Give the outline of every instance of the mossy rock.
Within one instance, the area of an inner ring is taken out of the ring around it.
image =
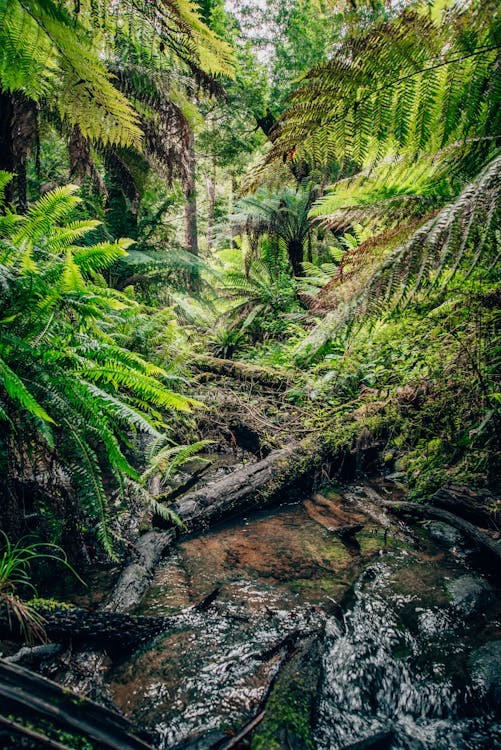
[[[252,735],[251,750],[316,750],[313,737],[315,710],[321,671],[321,639],[318,635],[303,640],[295,654],[281,671],[266,706],[265,716]]]

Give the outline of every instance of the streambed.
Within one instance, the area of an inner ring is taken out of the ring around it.
[[[148,728],[158,749],[169,750],[195,737],[212,737],[214,742],[237,730],[254,716],[280,662],[280,644],[287,634],[325,631],[321,684],[316,711],[315,745],[320,750],[344,748],[362,739],[381,735],[384,748],[501,748],[500,726],[495,717],[495,694],[485,678],[485,660],[472,667],[472,653],[501,638],[499,596],[493,584],[471,570],[469,550],[456,533],[435,523],[434,536],[423,532],[417,545],[382,527],[353,506],[353,495],[364,498],[363,486],[252,515],[183,541],[161,567],[138,612],[150,615],[184,613],[178,631],[161,636],[115,666],[110,676],[110,688],[118,707],[138,725]],[[351,523],[363,526],[343,541],[337,532]],[[196,607],[212,591],[213,601],[202,609]],[[340,601],[346,614],[340,617]],[[486,671],[493,669],[491,658]]]

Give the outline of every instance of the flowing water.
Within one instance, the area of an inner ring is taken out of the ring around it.
[[[113,669],[110,686],[117,705],[139,725],[148,727],[159,750],[168,750],[190,738],[208,736],[216,742],[227,732],[235,731],[254,716],[280,662],[285,635],[325,630],[324,652],[316,718],[315,742],[318,750],[337,750],[371,737],[375,747],[411,750],[450,750],[501,748],[501,727],[495,715],[496,686],[491,683],[501,631],[499,601],[494,585],[470,570],[468,549],[453,531],[435,524],[435,534],[447,537],[438,544],[425,533],[418,552],[393,529],[385,536],[383,529],[353,506],[353,496],[364,497],[364,487],[256,514],[182,542],[173,555],[164,562],[139,611],[144,614],[182,614],[177,629],[155,639]],[[343,543],[335,529],[356,522],[364,526]],[[493,644],[494,654],[480,651],[476,663],[473,654],[486,643]],[[211,593],[211,598],[202,609],[195,606]],[[343,600],[344,617],[340,618],[339,601]]]

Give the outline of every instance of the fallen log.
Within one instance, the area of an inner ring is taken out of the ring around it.
[[[36,613],[43,617],[43,627],[47,636],[53,641],[70,638],[73,646],[80,644],[93,642],[115,648],[137,646],[173,625],[173,620],[162,616],[155,617],[135,616],[103,610],[91,611],[75,607],[36,607]],[[0,612],[0,635],[4,637],[21,637],[22,633],[17,620],[9,615],[4,607]],[[24,654],[20,652],[20,658],[30,657],[30,650],[26,648]],[[12,658],[8,661],[13,662]]]
[[[126,613],[138,604],[152,578],[158,563],[169,551],[176,537],[174,529],[166,531],[150,531],[140,537],[134,548],[134,558],[123,570],[103,610],[109,613]],[[106,669],[107,655],[104,651],[93,651],[87,650],[76,654],[73,658],[71,667],[62,678],[63,685],[83,696],[91,696],[95,699],[104,701],[107,705],[113,705],[111,697],[104,683]]]
[[[42,660],[56,656],[61,650],[61,645],[52,643],[32,647],[24,646],[19,649],[16,653],[8,657],[4,657],[5,661],[12,664],[20,664],[25,667],[39,665]]]
[[[50,748],[50,750],[73,750],[68,746],[53,740],[42,734],[12,720],[0,715],[0,735],[6,735],[11,738],[14,737],[20,737],[27,740],[37,748],[44,747]],[[7,750],[7,747],[2,740],[3,750]]]
[[[436,492],[430,499],[430,504],[458,515],[473,523],[488,527],[496,528],[497,515],[501,510],[501,505],[491,492],[485,489],[476,490],[457,485],[447,485]]]
[[[257,462],[248,464],[227,475],[207,484],[203,487],[187,494],[170,506],[182,521],[190,532],[206,529],[220,521],[270,506],[281,498],[292,500],[301,497],[313,489],[316,474],[331,457],[328,445],[311,439],[307,439],[272,452],[265,458]]]
[[[165,531],[150,531],[142,535],[135,544],[133,554],[134,559],[126,566],[120,575],[108,600],[104,607],[107,611],[127,612],[137,606],[149,584],[159,562],[170,550],[176,538],[176,533],[172,530]]]
[[[249,363],[218,358],[205,355],[200,355],[191,359],[190,364],[193,368],[205,373],[209,373],[218,376],[223,376],[258,384],[272,388],[275,390],[285,390],[291,386],[292,382],[292,377],[285,371],[272,370],[254,365]]]
[[[0,694],[2,708],[6,713],[29,720],[32,726],[35,719],[48,720],[58,727],[96,741],[102,746],[114,750],[151,750],[150,746],[130,733],[128,721],[119,714],[83,698],[78,699],[55,683],[20,666],[7,663],[0,658]],[[23,726],[15,721],[8,729],[19,735]],[[3,716],[3,725],[11,718]],[[56,745],[44,743],[51,748]]]
[[[269,506],[284,497],[289,501],[301,497],[313,488],[316,474],[331,457],[328,441],[322,442],[310,438],[271,453],[259,462],[249,464],[198,489],[188,493],[170,506],[185,525],[187,532],[194,532],[207,529],[217,522]],[[122,573],[109,600],[104,609],[109,611],[126,612],[138,603],[151,578],[158,561],[173,544],[176,534],[173,529],[166,532],[150,532],[142,537],[136,546],[138,557]],[[88,651],[78,654],[72,661],[73,669],[64,677],[64,684],[79,693],[109,700],[104,684],[105,663],[107,655],[103,652]]]
[[[213,462],[208,460],[204,465],[193,472],[185,482],[178,486],[165,492],[161,493],[155,495],[155,500],[160,503],[169,503],[173,501],[190,490],[199,482],[212,466]]]
[[[461,531],[485,553],[487,553],[497,564],[501,564],[501,545],[491,539],[484,533],[471,523],[447,511],[439,509],[432,505],[428,504],[421,504],[409,502],[394,502],[385,500],[381,497],[380,501],[382,506],[386,508],[391,512],[397,515],[403,514],[426,519],[432,519],[442,521]]]

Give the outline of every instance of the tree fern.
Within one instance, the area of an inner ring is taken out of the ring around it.
[[[363,290],[328,314],[321,327],[304,340],[298,352],[299,358],[318,349],[345,326],[357,319],[376,319],[402,309],[417,297],[432,288],[445,288],[451,284],[458,273],[464,278],[476,270],[495,268],[500,259],[499,238],[499,218],[501,186],[501,155],[488,164],[478,177],[466,186],[459,196],[413,233],[410,239],[388,254],[365,284]]]
[[[61,116],[72,125],[78,125],[84,136],[106,142],[139,145],[141,137],[137,116],[126,99],[111,83],[109,74],[99,58],[97,45],[93,46],[86,31],[66,10],[63,4],[58,4],[49,0],[30,2],[19,0],[8,0],[3,6],[0,19],[0,82],[3,89],[9,91],[23,90],[30,98],[37,100],[48,95],[55,103]]]
[[[500,26],[494,3],[452,5],[442,13],[424,4],[405,10],[395,18],[377,24],[367,31],[349,36],[341,43],[330,61],[310,72],[294,94],[291,106],[286,112],[275,133],[270,159],[283,159],[294,146],[296,159],[306,158],[309,162],[352,159],[362,164],[371,148],[379,156],[394,148],[417,152],[423,149],[442,148],[449,142],[474,135],[478,138],[476,147],[486,156],[490,149],[489,138],[501,132],[499,97],[501,69],[499,64]]]

